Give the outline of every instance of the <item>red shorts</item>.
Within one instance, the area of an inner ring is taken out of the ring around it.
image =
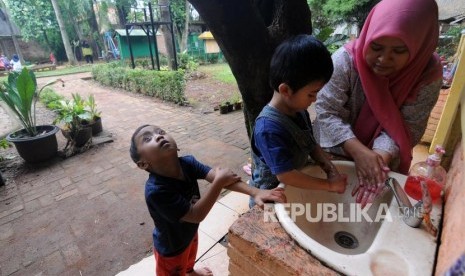
[[[198,234],[196,234],[191,242],[185,250],[181,254],[174,256],[170,257],[166,257],[162,256],[154,249],[154,253],[156,264],[156,276],[183,276],[193,271],[198,245]]]

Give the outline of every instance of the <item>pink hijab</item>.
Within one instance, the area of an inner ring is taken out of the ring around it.
[[[442,69],[438,55],[434,52],[436,48],[439,34],[438,23],[438,9],[435,0],[383,0],[374,7],[367,18],[360,35],[360,37],[344,46],[353,58],[354,64],[360,76],[366,99],[354,127],[354,132],[357,138],[364,144],[371,147],[375,139],[383,129],[394,139],[400,149],[400,172],[406,174],[410,166],[412,155],[412,147],[409,128],[407,128],[399,108],[405,103],[414,101],[421,87],[442,77]],[[364,57],[367,49],[372,41],[383,36],[387,36],[399,38],[404,42],[409,50],[410,57],[407,64],[399,73],[392,77],[384,77],[375,75],[367,65]]]

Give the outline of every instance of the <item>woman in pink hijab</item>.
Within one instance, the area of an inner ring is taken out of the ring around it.
[[[438,98],[442,79],[442,69],[438,55],[434,52],[436,48],[439,34],[438,23],[438,9],[435,0],[383,0],[373,8],[366,20],[359,37],[333,54],[334,72],[331,81],[318,93],[316,105],[317,116],[314,126],[315,137],[322,147],[336,155],[340,155],[354,160],[361,189],[356,199],[363,205],[381,191],[387,172],[390,168],[404,174],[408,173],[412,157],[412,149],[419,141],[425,130],[429,115]]]

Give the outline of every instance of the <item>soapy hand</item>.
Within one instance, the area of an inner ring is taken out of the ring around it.
[[[370,185],[370,190],[375,190],[378,183],[383,183],[387,177],[386,171],[387,173],[389,170],[389,168],[386,164],[383,156],[374,150],[364,149],[354,156],[354,160],[356,165],[356,170],[359,181],[363,179],[363,184],[367,184]]]
[[[359,181],[352,191],[352,196],[356,196],[356,203],[361,203],[361,207],[364,208],[367,204],[371,203],[375,200],[377,196],[382,195],[388,189],[384,182],[387,177],[387,173],[389,172],[389,167],[383,167],[382,170],[385,176],[383,181],[378,183],[374,185],[369,183],[363,178],[359,177]]]

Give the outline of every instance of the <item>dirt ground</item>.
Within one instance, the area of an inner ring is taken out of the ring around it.
[[[186,97],[193,108],[199,111],[204,113],[213,112],[215,106],[217,106],[224,101],[228,100],[235,94],[239,93],[239,90],[236,84],[227,84],[214,79],[213,77],[207,74],[203,73],[200,78],[191,79],[187,81],[185,93]]]
[[[10,144],[10,147],[6,149],[0,149],[0,171],[4,179],[14,180],[17,176],[22,174],[27,169],[27,165],[19,156],[14,146]],[[40,125],[52,124],[56,116],[54,112],[46,109],[39,101],[36,106],[36,114],[37,124]],[[58,141],[58,147],[62,148],[66,145],[66,141],[61,135],[57,135]],[[4,120],[3,116],[1,119]]]

